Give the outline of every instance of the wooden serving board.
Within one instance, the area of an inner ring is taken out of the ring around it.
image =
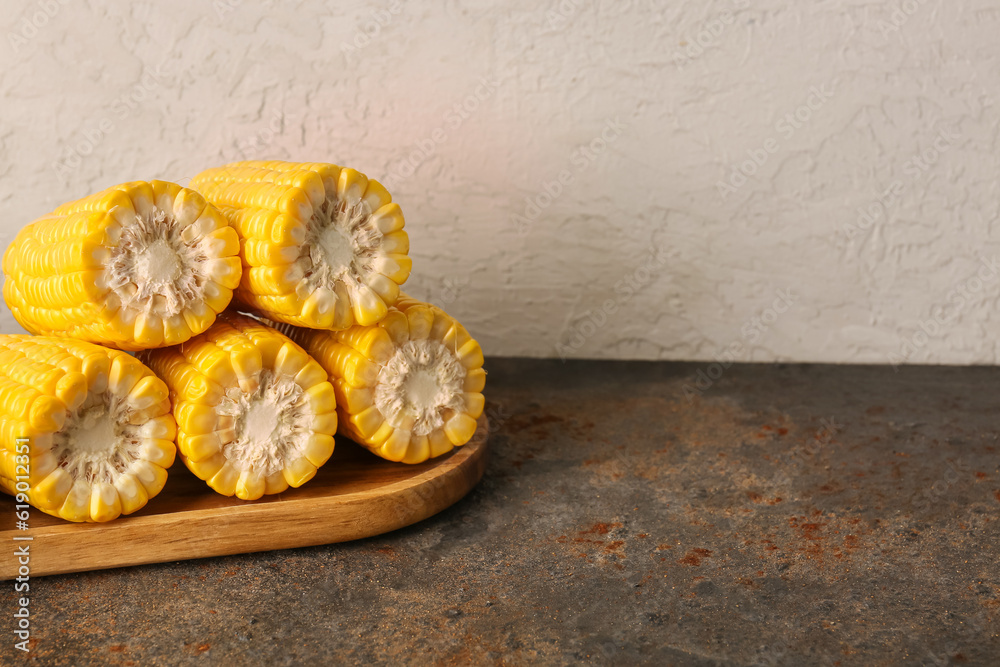
[[[16,529],[14,499],[0,493],[0,541],[8,555],[0,556],[0,581],[17,577],[18,562],[13,548],[30,544],[30,573],[31,577],[153,563],[326,544],[374,536],[416,523],[452,505],[469,492],[482,477],[486,465],[488,426],[484,415],[471,442],[447,454],[418,465],[388,462],[340,436],[332,457],[305,486],[251,502],[219,495],[187,470],[179,460],[170,468],[166,488],[137,513],[102,524],[80,524],[68,522],[31,508],[28,531]],[[14,541],[14,537],[31,537],[32,541]]]

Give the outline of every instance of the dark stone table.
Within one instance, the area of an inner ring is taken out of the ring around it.
[[[420,524],[376,538],[344,544],[32,580],[33,651],[26,656],[13,651],[11,633],[2,643],[0,664],[281,665],[355,663],[528,664],[532,663],[865,665],[878,664],[1000,664],[1000,443],[997,438],[1000,368],[738,365],[727,369],[701,364],[490,359],[487,395],[493,423],[492,458],[482,484],[458,505]],[[4,582],[0,602],[6,611],[15,608],[11,582]]]

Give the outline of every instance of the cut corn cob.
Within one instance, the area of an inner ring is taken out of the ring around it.
[[[134,350],[178,344],[207,329],[228,304],[240,278],[239,239],[224,217],[196,192],[166,181],[129,182],[65,205],[22,229],[3,255],[4,297],[18,323],[35,334],[68,336],[125,350]]]
[[[104,522],[137,511],[162,489],[175,455],[175,427],[165,384],[140,362],[126,353],[71,339],[0,334],[0,488],[12,495],[25,492],[30,503],[45,512],[70,521]]]
[[[284,491],[288,486],[299,487],[313,477],[333,452],[337,421],[334,391],[324,370],[297,345],[283,335],[253,319],[232,313],[226,313],[208,331],[177,347],[143,352],[139,354],[168,385],[178,426],[178,448],[182,459],[190,470],[220,494],[250,500]]]
[[[485,373],[481,348],[464,327],[438,307],[402,296],[378,324],[367,326],[358,325],[339,332],[284,327],[329,373],[336,393],[340,432],[387,460],[419,463],[464,444],[472,438],[484,406]]]
[[[400,209],[383,186],[352,169],[321,163],[298,163],[275,161],[247,161],[201,172],[190,184],[221,210],[240,235],[244,273],[236,296],[239,301],[270,320],[304,327],[342,330],[354,324],[369,325],[379,321],[398,297],[399,287],[410,273],[409,242]]]

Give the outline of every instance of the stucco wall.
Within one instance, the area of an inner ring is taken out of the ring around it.
[[[350,8],[349,3],[255,3],[234,1],[111,2],[6,2],[0,44],[0,240],[5,244],[19,227],[59,204],[123,180],[161,178],[183,182],[204,167],[240,158],[320,159],[351,165],[387,183],[406,213],[415,262],[409,292],[438,301],[466,323],[490,354],[587,357],[967,363],[996,361],[998,270],[994,264],[998,177],[997,90],[1000,14],[995,4],[970,0],[789,2],[736,0],[705,2],[382,2]],[[4,310],[0,331],[20,330]]]

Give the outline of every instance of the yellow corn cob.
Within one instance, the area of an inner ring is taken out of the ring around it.
[[[196,192],[164,181],[126,183],[65,205],[22,229],[8,248],[3,259],[4,297],[18,323],[35,334],[68,336],[126,350],[134,350],[178,344],[207,329],[228,304],[240,278],[239,239],[224,217]]]
[[[464,327],[438,307],[402,296],[379,323],[368,326],[357,325],[340,332],[284,327],[329,374],[336,392],[340,434],[347,436],[385,459],[418,464],[468,442],[473,435],[484,406],[485,373],[481,348]]]
[[[182,459],[190,470],[220,494],[248,500],[300,486],[312,478],[333,452],[337,421],[334,391],[324,370],[290,339],[253,319],[225,312],[209,330],[178,347],[143,352],[139,355],[168,384],[178,426],[178,448]]]
[[[137,360],[126,353],[71,339],[20,335],[0,335],[0,488],[12,495],[25,494],[31,504],[47,513],[72,521],[104,522],[139,510],[164,487],[168,468],[175,458],[175,427],[165,384]]]
[[[398,297],[399,287],[410,273],[409,243],[400,209],[383,186],[355,170],[330,164],[271,161],[246,161],[204,171],[189,183],[222,211],[240,235],[243,276],[236,297],[248,307],[271,320],[304,327],[342,330],[356,323],[366,325],[379,321]]]

